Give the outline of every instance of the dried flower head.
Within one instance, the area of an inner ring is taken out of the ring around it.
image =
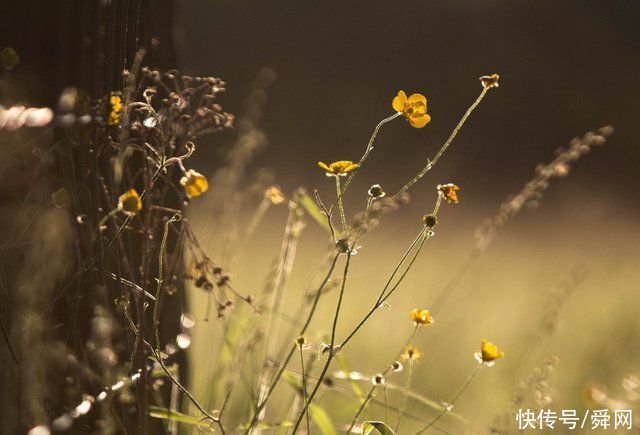
[[[434,320],[431,316],[429,310],[417,309],[412,310],[409,314],[410,319],[417,325],[426,325],[430,324],[434,322]]]
[[[54,205],[58,208],[64,208],[69,207],[71,203],[70,196],[67,190],[63,187],[53,192],[51,197]]]
[[[448,203],[458,203],[459,201],[457,192],[461,189],[455,184],[451,183],[436,186],[439,193]]]
[[[185,176],[181,178],[180,183],[185,189],[186,194],[190,198],[197,197],[201,195],[208,190],[208,182],[206,178],[201,174],[193,170],[188,170],[185,175]]]
[[[373,184],[368,191],[368,195],[372,198],[374,199],[378,199],[384,197],[386,193],[383,191],[382,187],[378,184]]]
[[[499,75],[494,73],[494,74],[489,75],[485,76],[481,76],[479,79],[481,82],[482,86],[486,89],[495,88],[495,87],[499,87],[499,80],[500,76]]]
[[[271,201],[272,204],[276,205],[281,203],[285,201],[285,197],[279,186],[275,185],[274,185],[270,187],[265,191],[265,198],[266,198]]]
[[[430,213],[423,216],[423,221],[427,227],[432,228],[436,226],[438,222],[437,216],[434,214]]]
[[[118,205],[118,209],[128,214],[133,215],[137,214],[141,210],[142,206],[142,202],[140,197],[135,189],[131,189],[123,193],[119,198]]]
[[[494,343],[490,342],[485,339],[481,339],[481,350],[474,355],[477,361],[482,364],[489,366],[493,365],[495,360],[502,357],[504,353],[498,349],[498,348]]]
[[[348,253],[350,250],[349,242],[348,239],[344,238],[340,239],[335,242],[336,248],[340,253]]]
[[[420,358],[422,354],[416,347],[412,346],[407,346],[401,356],[402,359],[406,361],[414,361]]]
[[[347,160],[333,162],[328,165],[322,162],[318,162],[318,166],[324,170],[327,176],[344,176],[348,173],[352,172],[358,168],[358,164]]]
[[[385,381],[385,378],[383,374],[379,373],[370,378],[373,385],[384,385]]]
[[[392,105],[393,109],[402,114],[413,127],[417,128],[421,128],[431,121],[431,117],[427,113],[427,101],[426,96],[416,93],[407,98],[405,92],[401,90],[393,100]]]
[[[298,336],[295,340],[296,345],[301,348],[307,348],[308,346],[308,342],[305,336],[300,335],[302,336]]]

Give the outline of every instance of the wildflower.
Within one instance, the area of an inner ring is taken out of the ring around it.
[[[499,351],[498,347],[493,343],[486,340],[487,339],[482,339],[481,344],[481,348],[480,352],[476,352],[474,356],[479,363],[489,366],[493,365],[495,360],[503,356],[505,354],[501,351]]]
[[[416,326],[419,325],[426,325],[430,324],[434,322],[434,320],[431,316],[429,310],[424,310],[415,308],[417,309],[412,310],[409,315],[410,319],[414,322]]]
[[[197,197],[199,196],[208,190],[208,182],[206,178],[201,174],[191,169],[186,172],[184,177],[181,178],[180,183],[185,189],[186,194],[190,198]]]
[[[128,214],[133,215],[137,214],[141,210],[142,206],[142,202],[139,195],[135,189],[131,189],[123,193],[119,198],[118,209]]]
[[[403,370],[403,366],[400,361],[395,361],[392,365],[391,367],[394,372],[399,372]]]
[[[437,216],[434,214],[429,214],[423,215],[423,221],[427,227],[432,228],[436,226],[438,222]]]
[[[482,76],[478,79],[481,81],[482,86],[486,89],[494,88],[495,87],[499,87],[499,80],[500,76],[499,75],[494,73],[488,76]]]
[[[452,183],[446,184],[437,186],[437,190],[448,203],[458,203],[459,200],[457,192],[461,189],[456,185]]]
[[[407,346],[401,356],[403,360],[408,361],[414,361],[421,357],[422,354],[416,347],[412,346]]]
[[[58,208],[64,208],[69,207],[71,203],[70,196],[67,190],[63,187],[53,192],[51,196],[53,204]]]
[[[295,343],[298,347],[302,349],[306,349],[309,348],[309,345],[307,340],[306,337],[302,336],[300,336],[296,338]]]
[[[374,375],[371,380],[372,384],[375,385],[384,385],[385,381],[385,379],[384,375],[379,373],[379,374]]]
[[[109,98],[109,112],[107,122],[107,124],[112,126],[120,124],[120,117],[123,107],[121,98],[118,94],[112,93]]]
[[[417,128],[421,128],[431,121],[431,117],[427,113],[427,101],[425,96],[416,93],[407,98],[405,92],[401,90],[395,98],[393,99],[392,104],[393,109],[402,114],[413,127]]]
[[[272,204],[276,205],[281,203],[284,202],[285,198],[283,193],[279,187],[280,186],[274,185],[270,187],[265,191],[265,198],[266,198],[270,200]]]
[[[377,199],[381,198],[385,196],[385,193],[382,188],[379,184],[373,184],[368,191],[368,195],[373,199]]]
[[[358,164],[347,160],[333,162],[328,165],[320,161],[318,164],[319,167],[325,170],[327,177],[336,176],[344,176],[358,168]]]

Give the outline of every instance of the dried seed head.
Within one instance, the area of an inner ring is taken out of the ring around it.
[[[385,382],[385,378],[383,374],[379,373],[372,377],[371,381],[373,385],[384,385]]]
[[[371,198],[376,199],[381,198],[385,196],[385,193],[382,188],[379,184],[373,184],[368,191],[368,194]]]
[[[434,214],[430,213],[423,216],[423,221],[427,227],[432,228],[436,226],[438,222],[437,216]]]

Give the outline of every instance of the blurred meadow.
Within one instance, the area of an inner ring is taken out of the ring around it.
[[[394,3],[211,1],[34,1],[1,6],[0,148],[7,156],[0,161],[0,433],[42,435],[57,433],[158,434],[218,433],[519,434],[517,410],[576,410],[579,417],[595,410],[632,410],[631,428],[579,428],[559,423],[526,433],[637,433],[640,429],[640,351],[638,142],[640,50],[640,4],[631,1],[551,0],[511,2],[504,0]]]

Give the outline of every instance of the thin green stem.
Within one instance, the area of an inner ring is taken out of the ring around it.
[[[452,409],[455,403],[465,390],[479,371],[483,366],[482,364],[478,364],[467,378],[463,385],[452,399],[442,410],[435,418],[419,431],[415,435],[421,434],[422,433],[434,425],[441,418],[448,412]]]
[[[302,419],[307,411],[309,406],[319,389],[333,359],[336,353],[335,344],[335,340],[337,325],[347,280],[351,256],[348,252],[343,273],[343,278],[333,321],[330,345],[327,359],[320,375],[312,391],[304,405],[294,425],[292,433],[296,434]]]
[[[414,240],[394,269],[391,276],[382,290],[377,300],[371,309],[341,343],[340,348],[343,348],[364,325],[368,320],[380,307],[389,296],[397,289],[404,278],[417,258],[429,234],[427,229],[425,226]],[[419,245],[407,268],[396,283],[386,295],[385,294],[389,288],[393,279],[415,247],[419,242]]]
[[[300,358],[301,364],[301,370],[302,380],[301,378],[303,397],[303,403],[307,403],[307,391],[306,378],[304,362],[303,350],[302,345],[298,345],[299,349]],[[309,413],[306,413],[306,418],[307,434],[311,434],[310,429]]]
[[[348,235],[348,230],[345,213],[343,205],[341,190],[340,178],[339,174],[335,176],[336,188],[337,202],[342,224],[342,237],[347,239]]]
[[[376,384],[370,388],[370,389],[368,393],[365,397],[357,411],[354,416],[350,425],[345,433],[348,434],[350,433],[356,424],[359,417],[363,411],[370,400],[372,398],[376,388]]]
[[[409,359],[409,364],[407,380],[404,387],[403,392],[403,396],[399,412],[398,417],[395,428],[395,432],[397,435],[399,429],[406,405],[408,396],[408,392],[410,388],[412,379],[413,371],[413,359]]]
[[[262,411],[266,405],[280,379],[292,357],[295,352],[296,345],[294,344],[285,358],[267,391],[265,398],[258,405],[247,429],[245,433],[249,433],[256,424]],[[314,315],[321,295],[332,274],[340,254],[336,254],[325,277],[317,290],[310,310],[306,320],[300,331],[299,335],[303,336],[309,326]]]
[[[164,255],[169,229],[169,225],[173,222],[179,221],[182,218],[176,214],[165,222],[164,231],[160,247],[158,261],[158,274],[156,292],[156,300],[154,304],[153,315],[153,326],[155,337],[155,346],[154,353],[157,361],[165,373],[169,378],[190,400],[203,415],[218,425],[222,434],[226,433],[219,419],[215,417],[205,410],[186,388],[176,379],[164,363],[160,349],[160,343],[158,323],[158,310],[161,299],[161,294],[163,279],[163,272]]]
[[[396,197],[402,194],[416,183],[428,172],[432,169],[447,149],[449,147],[468,118],[474,110],[480,103],[486,94],[488,89],[483,86],[483,90],[477,98],[467,110],[454,129],[446,141],[437,153],[433,159],[427,161],[427,163],[423,169],[411,180],[400,189],[394,196]]]
[[[401,116],[401,113],[398,112],[380,121],[375,128],[370,138],[364,153],[358,162],[358,168],[353,172],[349,175],[338,197],[341,201],[343,195],[344,195],[356,174],[359,171],[369,155],[374,148],[373,144],[381,127],[385,124]],[[332,214],[335,204],[335,203],[329,208],[329,214]]]

